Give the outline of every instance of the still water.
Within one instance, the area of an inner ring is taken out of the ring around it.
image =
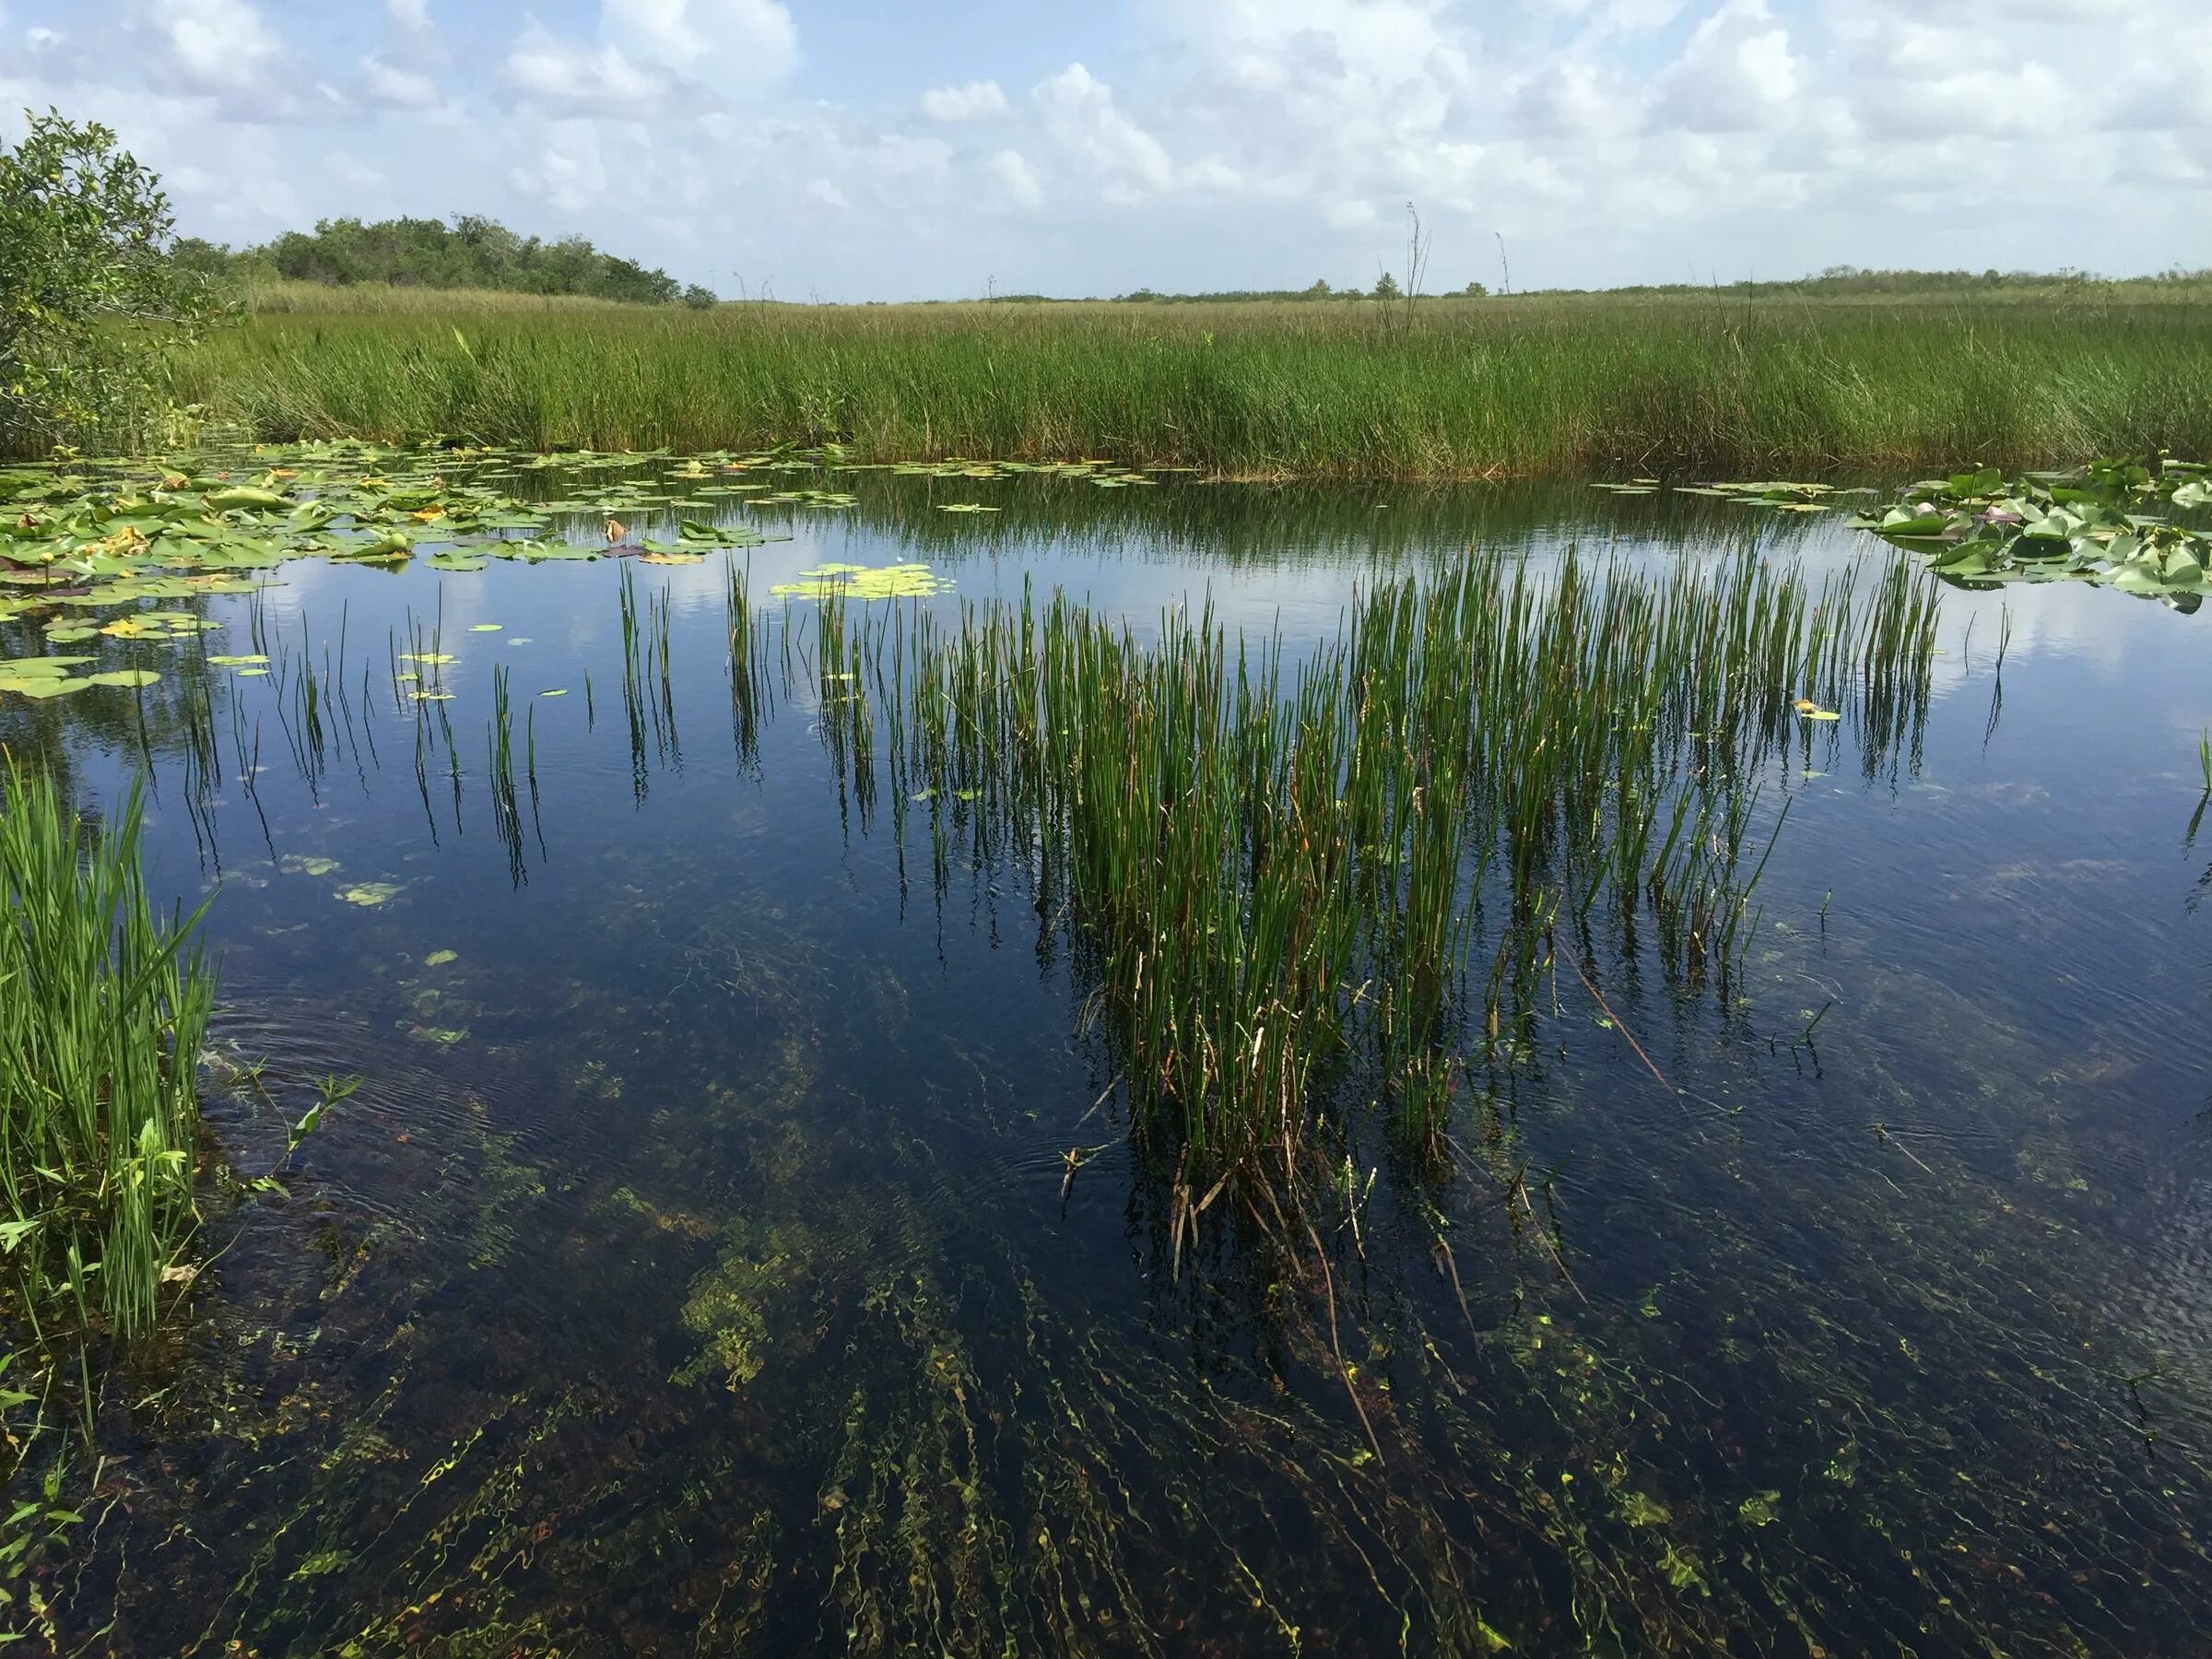
[[[722,560],[634,572],[669,607],[669,694],[632,740],[613,561],[403,572],[299,560],[256,599],[211,599],[212,652],[271,652],[345,668],[319,750],[290,728],[281,674],[221,678],[222,775],[195,792],[162,688],[141,735],[127,691],[0,710],[0,735],[63,768],[81,802],[113,806],[150,751],[149,879],[207,913],[223,975],[207,1115],[236,1174],[276,1182],[211,1213],[206,1273],[174,1336],[108,1385],[99,1500],[56,1591],[80,1640],[120,1653],[2194,1653],[2212,1620],[2212,818],[2193,849],[2197,734],[2212,723],[2202,618],[2080,586],[1946,594],[1925,722],[1874,752],[1852,721],[1816,728],[1766,782],[1761,826],[1787,801],[1744,975],[1724,996],[1680,997],[1630,951],[1594,958],[1606,1002],[1561,975],[1527,1053],[1482,1072],[1453,1180],[1363,1151],[1317,1219],[1328,1278],[1217,1228],[1175,1261],[1162,1173],[1129,1148],[1112,1052],[1072,966],[1017,878],[858,806],[802,690],[734,731]],[[850,508],[753,512],[752,594],[823,562],[925,561],[954,585],[932,606],[1063,587],[1147,630],[1177,603],[1299,644],[1330,636],[1356,591],[1482,545],[1549,565],[1570,547],[1663,571],[1741,551],[1819,571],[1890,555],[1832,516],[1757,517],[1730,503],[1512,487],[1426,492],[857,476]],[[413,618],[451,654],[426,762],[392,679]],[[504,667],[533,777],[505,821],[486,776],[492,670]],[[287,1163],[284,1131],[330,1072],[366,1079]]]

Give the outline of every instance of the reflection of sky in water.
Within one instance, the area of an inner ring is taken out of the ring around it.
[[[1945,1646],[2018,1617],[2017,1585],[2057,1599],[2031,1630],[2146,1631],[2167,1652],[2210,1612],[2201,1538],[2212,1423],[2210,916],[2186,910],[2212,845],[2183,846],[2212,697],[2197,619],[2110,593],[2059,587],[1946,595],[1935,702],[1919,754],[1865,775],[1848,726],[1823,728],[1764,784],[1762,825],[1790,798],[1739,1002],[1674,1001],[1655,975],[1606,966],[1609,1003],[1681,1092],[1663,1094],[1569,980],[1515,1099],[1509,1159],[1545,1172],[1575,1280],[1563,1286],[1481,1174],[1441,1192],[1479,1335],[1471,1332],[1394,1176],[1383,1179],[1347,1321],[1397,1305],[1493,1403],[1467,1408],[1403,1352],[1362,1359],[1434,1407],[1454,1480],[1481,1489],[1435,1525],[1513,1553],[1486,1599],[1527,1652],[1553,1646],[1568,1571],[1530,1533],[1514,1467],[1582,1468],[1588,1548],[1651,1596],[1623,1626],[1683,1641],[1727,1614],[1781,1627],[1761,1583],[1790,1581],[1836,1652],[1879,1646],[1935,1617]],[[288,770],[266,682],[232,684],[264,723],[263,804],[276,854],[336,859],[326,880],[273,866],[253,805],[229,787],[215,813],[229,881],[212,913],[238,1031],[286,1070],[361,1069],[372,1082],[307,1159],[331,1203],[435,1241],[488,1203],[518,1240],[496,1290],[386,1241],[419,1277],[431,1370],[454,1388],[507,1372],[468,1345],[501,1329],[555,1374],[635,1376],[643,1412],[689,1461],[758,1459],[745,1400],[772,1399],[805,1421],[809,1394],[855,1387],[845,1335],[889,1263],[943,1288],[1022,1277],[1065,1324],[1152,1377],[1146,1453],[1108,1460],[1146,1517],[1178,1462],[1207,1459],[1181,1410],[1194,1341],[1233,1401],[1263,1340],[1165,1290],[1140,1170],[1114,1145],[1059,1203],[1066,1148],[1119,1138],[1089,1108],[1110,1076],[1068,1030],[1077,996],[1018,888],[957,856],[943,912],[931,900],[926,809],[912,809],[903,898],[887,803],[865,834],[800,705],[764,722],[756,770],[732,741],[719,560],[636,571],[640,591],[672,596],[678,765],[650,735],[641,799],[621,704],[616,569],[601,562],[445,575],[293,564],[267,597],[272,633],[333,642],[344,606],[352,697],[367,666],[377,753],[343,748],[313,792]],[[799,515],[790,539],[742,553],[755,594],[818,562],[887,563],[935,536],[959,603],[1060,584],[1134,620],[1209,594],[1229,627],[1325,635],[1359,583],[1481,540],[1554,559],[1568,542],[1661,568],[1740,546],[1744,516],[1540,492],[1284,493],[1283,540],[1218,558],[1214,529],[1256,499],[1207,488],[1200,514],[1171,496],[1031,536],[1024,526],[918,524],[874,480],[855,513]],[[830,1288],[791,1318],[840,1335],[746,1396],[668,1391],[696,1353],[686,1288],[812,1260]],[[1314,1631],[1366,1594],[1261,1518],[1297,1514],[1330,1535],[1308,1491],[1277,1472],[1221,1495],[1228,1545],[1312,1585]],[[463,799],[436,751],[418,794],[410,720],[390,712],[386,630],[441,609]],[[519,744],[533,708],[541,788],[516,886],[483,794],[489,666],[512,669]],[[1335,1378],[1307,1353],[1289,1365],[1300,1452],[1318,1465],[1361,1444]],[[996,1305],[947,1313],[984,1392],[1036,1386]],[[1886,550],[1824,520],[1773,525],[1771,555],[1878,574]],[[802,1604],[823,1594],[814,1528],[830,1477],[805,1460],[760,1478],[787,1485]],[[156,882],[196,890],[205,868],[171,772],[150,831]],[[299,1279],[300,1245],[274,1220],[238,1256],[243,1284]],[[1946,1562],[1965,1525],[1988,1559],[1942,1579],[1956,1612],[1938,1616],[1897,1552]],[[2070,1574],[2094,1558],[2147,1576],[2126,1617]],[[1713,1594],[1666,1613],[1662,1547],[1693,1553]],[[1395,1445],[1385,1478],[1413,1513],[1442,1500]],[[721,1100],[787,1076],[806,1079],[758,1123]],[[695,1503],[663,1469],[632,1477],[645,1508]],[[370,1548],[345,1594],[373,1599],[395,1559]],[[347,907],[334,890],[364,880],[401,887],[384,906]],[[1602,1357],[1589,1376],[1546,1363],[1574,1341]],[[2064,1441],[2081,1484],[2043,1477],[2038,1460]],[[1746,1525],[1740,1506],[1772,1491],[1783,1525]],[[710,1509],[684,1524],[725,1547],[730,1517]],[[1653,1529],[1628,1494],[1670,1508],[1678,1530]],[[697,1628],[680,1595],[660,1606],[677,1632]],[[2000,614],[2012,629],[1994,724]],[[2139,1403],[2163,1448],[2144,1458]],[[443,980],[422,959],[461,953]]]

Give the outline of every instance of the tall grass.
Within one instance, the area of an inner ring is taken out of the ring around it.
[[[212,1002],[213,980],[194,939],[201,915],[162,918],[147,893],[140,866],[141,795],[135,786],[118,816],[96,831],[64,805],[49,776],[9,758],[0,832],[0,1245],[18,1312],[37,1329],[57,1316],[128,1339],[155,1324],[160,1289],[194,1231],[195,1073]]]
[[[1149,641],[1063,595],[966,606],[949,621],[928,610],[821,603],[791,677],[815,703],[838,780],[866,822],[881,754],[902,841],[908,802],[927,807],[933,866],[941,884],[962,839],[971,860],[1021,865],[1049,932],[1063,916],[1117,1035],[1137,1117],[1209,1181],[1259,1167],[1294,1169],[1344,1085],[1387,1106],[1418,1144],[1441,1143],[1465,1057],[1528,1036],[1537,973],[1601,924],[1636,940],[1684,987],[1729,983],[1750,935],[1750,898],[1780,818],[1759,810],[1760,779],[1822,700],[1849,701],[1872,743],[1902,742],[1924,717],[1936,600],[1927,579],[1897,564],[1868,604],[1848,571],[1820,586],[1755,558],[1660,576],[1569,559],[1554,580],[1483,554],[1428,580],[1379,584],[1326,645],[1293,663],[1280,637],[1232,638],[1206,610],[1170,609]],[[733,641],[733,658],[759,659],[759,642]]]
[[[1100,456],[1244,476],[1451,477],[1672,469],[1722,474],[1935,468],[1974,461],[2017,466],[2105,453],[2212,452],[2212,301],[1881,303],[1605,298],[1395,307],[1271,304],[825,307],[731,305],[708,312],[601,307],[544,311],[453,297],[366,313],[265,313],[212,337],[176,364],[175,394],[265,439],[449,436],[531,448],[735,450],[834,441],[861,461],[969,454],[1021,460]]]

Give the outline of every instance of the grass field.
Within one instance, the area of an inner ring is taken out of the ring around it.
[[[1010,459],[1104,457],[1241,476],[1449,477],[1665,471],[1772,475],[2067,462],[2112,452],[2212,453],[2212,298],[2194,287],[2154,292],[2091,286],[2058,294],[1869,300],[1606,295],[1359,304],[1075,302],[830,307],[734,304],[709,312],[409,290],[257,290],[254,312],[178,361],[176,393],[265,439],[454,437],[532,448],[734,450],[836,441],[859,461],[967,454]]]

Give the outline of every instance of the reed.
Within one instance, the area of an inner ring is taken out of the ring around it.
[[[67,807],[45,773],[7,759],[6,808],[0,818],[0,1234],[15,1312],[48,1339],[57,1320],[128,1340],[155,1324],[162,1286],[191,1275],[182,1259],[198,1223],[194,1184],[199,1119],[194,1080],[213,997],[213,976],[195,940],[205,904],[189,915],[159,916],[145,888],[140,859],[142,794],[135,784],[118,814],[97,829]]]
[[[1782,820],[1760,812],[1762,779],[1845,700],[1870,745],[1913,743],[1925,711],[1936,602],[1928,579],[1895,559],[1868,601],[1850,570],[1819,585],[1754,558],[1659,576],[1570,556],[1553,577],[1486,553],[1425,580],[1381,582],[1351,610],[1335,638],[1295,661],[1282,638],[1231,639],[1208,608],[1167,610],[1150,641],[1060,594],[935,610],[821,600],[785,674],[813,700],[841,798],[869,818],[880,754],[903,852],[906,803],[925,804],[937,886],[964,839],[971,864],[1020,867],[1050,932],[1063,923],[1117,1037],[1139,1128],[1160,1135],[1213,1192],[1235,1171],[1295,1167],[1347,1089],[1389,1108],[1418,1145],[1440,1145],[1467,1059],[1527,1038],[1537,977],[1559,951],[1559,931],[1612,927],[1686,988],[1729,984],[1751,935],[1750,900]],[[766,656],[750,631],[732,641],[733,664]]]
[[[508,667],[495,664],[492,672],[492,713],[488,725],[488,776],[496,830],[508,853],[512,880],[518,888],[526,882],[513,750],[513,726]],[[535,797],[535,782],[534,739],[529,771]]]
[[[263,314],[213,336],[177,362],[173,395],[265,440],[353,437],[394,441],[441,433],[535,449],[737,449],[835,441],[862,461],[975,455],[1041,461],[1098,455],[1241,476],[1458,477],[1666,468],[1754,477],[1841,466],[1906,474],[1951,466],[1962,457],[2015,468],[2105,453],[2212,454],[2212,307],[2203,300],[1827,302],[1594,297],[1434,303],[1405,315],[1372,307],[1285,304],[724,307],[715,311],[494,305],[457,298],[359,314]]]

